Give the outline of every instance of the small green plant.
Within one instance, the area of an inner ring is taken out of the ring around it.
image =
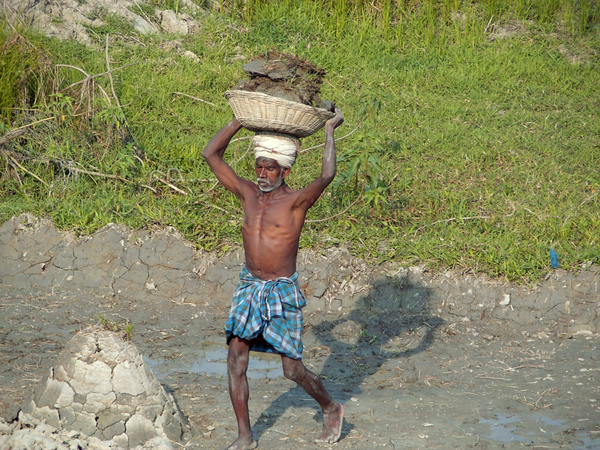
[[[115,322],[106,318],[103,314],[98,313],[97,316],[98,324],[103,328],[109,331],[117,332],[121,331],[119,325]]]
[[[366,134],[358,135],[358,144],[341,155],[339,159],[340,164],[346,164],[346,170],[338,174],[332,186],[335,192],[344,185],[348,186],[352,186],[355,193],[361,192],[366,205],[370,205],[379,211],[383,205],[388,203],[385,195],[388,188],[387,184],[383,179],[381,159],[377,152],[383,150],[383,148],[372,134]]]
[[[99,313],[97,316],[98,324],[106,330],[118,333],[122,331],[126,340],[132,340],[133,336],[133,332],[134,324],[127,319],[126,320],[123,330],[122,330],[120,325],[114,321],[107,319],[104,315]]]
[[[134,324],[130,322],[127,320],[124,331],[127,340],[132,340],[133,336],[133,332]]]
[[[364,342],[369,343],[367,344],[372,345],[377,341],[378,337],[373,333],[369,333],[366,329],[362,329],[359,335],[359,339]]]
[[[113,126],[117,128],[121,127],[125,120],[125,118],[122,109],[117,106],[111,105],[113,106],[107,106],[103,108],[96,114],[96,118],[101,121],[110,126]]]
[[[74,114],[73,110],[73,106],[75,101],[72,97],[65,95],[61,93],[56,93],[49,96],[52,101],[48,104],[48,108],[62,121],[70,120]]]
[[[110,170],[111,174],[112,173],[118,174],[123,177],[127,177],[135,172],[135,160],[133,156],[134,149],[131,143],[126,146],[120,149],[116,158],[112,163]]]

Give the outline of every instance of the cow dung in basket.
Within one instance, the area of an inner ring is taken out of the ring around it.
[[[237,85],[225,93],[236,117],[247,130],[258,132],[273,132],[300,138],[309,136],[324,126],[326,121],[334,115],[335,106],[332,102],[320,100],[319,94],[325,71],[309,62],[296,56],[270,51],[266,57],[258,57],[242,67],[244,71],[249,74],[250,78],[240,80]]]

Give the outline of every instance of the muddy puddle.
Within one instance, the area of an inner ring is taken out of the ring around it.
[[[204,341],[198,348],[191,348],[175,359],[156,357],[144,357],[145,362],[159,380],[164,382],[169,376],[175,373],[192,373],[217,378],[227,377],[227,356],[228,346],[221,341]],[[247,376],[250,379],[272,378],[283,377],[283,373],[281,365],[281,359],[278,355],[255,352],[251,352]]]
[[[480,419],[480,423],[489,425],[489,434],[483,437],[506,444],[510,444],[528,446],[538,438],[541,434],[549,437],[564,433],[570,433],[577,443],[572,450],[600,449],[600,435],[594,435],[581,429],[573,428],[565,431],[565,421],[550,418],[538,413],[534,413],[530,415],[510,415],[494,414],[492,418],[484,418]]]

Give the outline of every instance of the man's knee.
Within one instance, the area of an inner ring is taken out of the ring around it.
[[[248,360],[241,358],[230,358],[228,357],[227,361],[227,365],[228,375],[235,377],[243,376],[246,374],[248,365]]]
[[[283,363],[283,370],[284,376],[288,379],[296,382],[302,378],[305,374],[306,370],[304,366],[300,360],[291,360],[291,359]]]
[[[245,373],[247,369],[249,361],[249,350],[247,346],[238,344],[232,340],[230,343],[227,358],[227,362],[228,372],[233,375],[241,375]]]

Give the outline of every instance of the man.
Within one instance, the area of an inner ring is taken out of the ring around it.
[[[336,115],[325,124],[325,145],[321,173],[308,187],[296,191],[288,187],[285,182],[297,154],[297,146],[288,139],[275,135],[256,135],[253,140],[255,147],[257,184],[239,177],[222,158],[231,138],[242,128],[236,118],[220,130],[207,145],[202,155],[220,182],[240,199],[245,213],[242,227],[245,261],[226,326],[226,333],[229,346],[227,358],[230,396],[238,424],[238,437],[227,450],[244,450],[256,448],[258,444],[252,435],[248,409],[249,390],[246,375],[250,350],[280,353],[285,377],[294,381],[318,402],[323,411],[324,421],[322,434],[316,441],[322,443],[333,443],[339,439],[343,420],[343,406],[332,399],[317,376],[303,366],[301,334],[303,322],[301,309],[306,303],[297,283],[296,262],[300,235],[307,212],[334,178],[336,169],[334,131],[344,120],[340,110],[336,108]]]

